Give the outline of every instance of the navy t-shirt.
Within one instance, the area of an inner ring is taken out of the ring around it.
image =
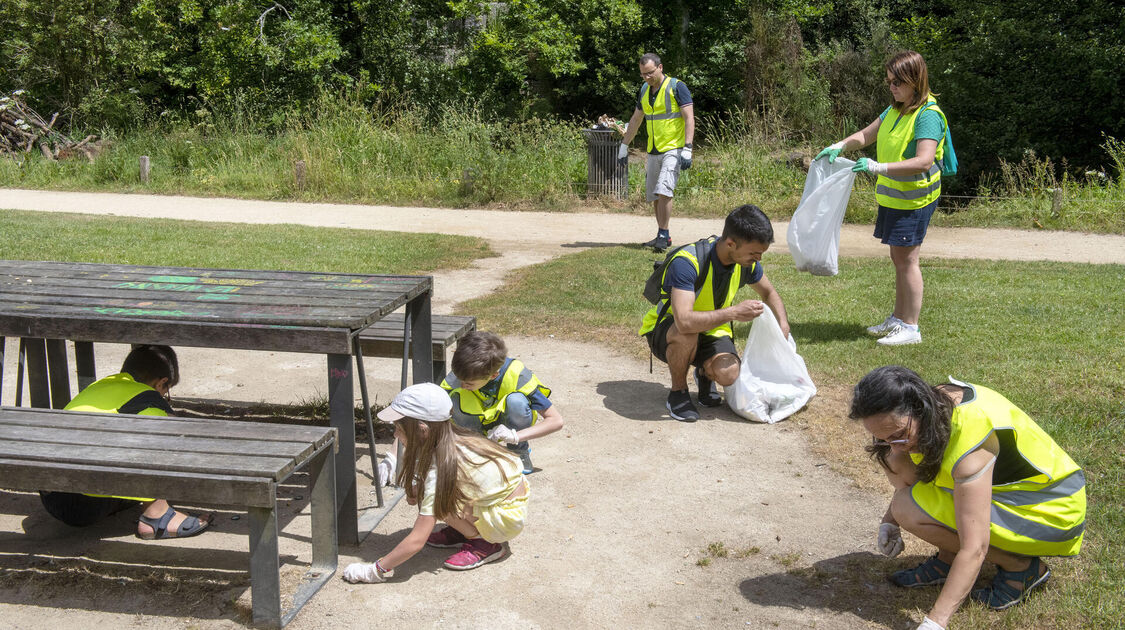
[[[665,277],[664,289],[669,292],[673,288],[681,289],[694,293],[696,280],[698,275],[694,267],[686,257],[676,257],[669,265]],[[714,292],[714,301],[716,305],[721,304],[725,297],[725,289],[733,270],[735,263],[725,266],[719,262],[716,248],[712,248],[709,257],[712,263],[712,284]],[[748,272],[744,268],[739,288],[759,282],[764,277],[764,269],[760,262],[754,266],[754,272]]]

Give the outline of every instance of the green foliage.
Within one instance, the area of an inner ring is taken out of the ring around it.
[[[1001,3],[983,3],[970,0],[945,0],[935,3],[933,16],[901,24],[902,42],[924,53],[928,61],[932,82],[954,130],[959,158],[964,154],[965,174],[970,179],[999,167],[1000,161],[1017,162],[1026,150],[1068,162],[1077,172],[1102,164],[1102,133],[1120,137],[1125,133],[1125,71],[1125,4],[1109,0],[1076,3],[1023,0]]]

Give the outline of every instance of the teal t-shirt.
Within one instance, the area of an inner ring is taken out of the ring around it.
[[[920,139],[932,139],[940,142],[944,138],[945,126],[941,115],[931,109],[926,109],[918,115],[915,125],[914,139],[907,144],[903,154],[903,159],[908,159],[916,156],[916,142]],[[892,110],[889,106],[878,116],[881,121]]]

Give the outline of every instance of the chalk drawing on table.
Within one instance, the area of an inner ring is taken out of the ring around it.
[[[347,369],[332,368],[330,371],[330,378],[340,380],[348,378],[350,375],[350,371]]]
[[[196,312],[180,310],[131,308],[115,307],[88,307],[81,310],[89,310],[100,314],[107,315],[146,316],[175,317],[212,317],[214,314],[210,312]]]
[[[230,295],[223,293],[205,293],[198,295],[195,299],[199,301],[222,301],[231,299]]]
[[[162,276],[158,275],[159,276],[149,276],[148,281],[156,283],[195,283],[199,281],[199,278],[191,276],[176,276],[166,275]]]
[[[218,278],[202,277],[197,280],[202,284],[217,285],[226,285],[245,286],[247,287],[260,285],[265,283],[265,281],[245,279],[235,278],[223,279],[225,278]]]
[[[196,292],[213,293],[237,293],[241,287],[235,286],[206,285],[194,284],[172,283],[141,282],[121,282],[113,288],[126,289],[161,291]]]

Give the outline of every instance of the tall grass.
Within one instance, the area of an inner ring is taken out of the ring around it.
[[[625,201],[585,198],[586,152],[580,124],[546,117],[507,122],[483,115],[471,102],[430,111],[403,104],[363,105],[351,97],[326,95],[305,108],[270,113],[246,103],[219,114],[203,110],[126,133],[102,132],[114,143],[91,163],[80,159],[51,162],[37,155],[0,158],[0,187],[143,192],[280,200],[353,202],[456,207],[485,206],[558,211],[600,205],[611,211],[650,214],[652,205],[644,200],[644,140],[636,141],[629,176],[629,196]],[[704,113],[697,121],[701,143],[692,169],[682,172],[673,207],[677,216],[722,217],[735,205],[754,202],[778,220],[790,216],[798,205],[805,175],[800,163],[820,149],[801,140],[779,118],[755,112],[735,112],[721,117]],[[1107,169],[1074,176],[1062,165],[1030,152],[1018,163],[1007,164],[982,180],[977,199],[946,197],[933,223],[940,226],[999,226],[1125,233],[1125,143],[1106,137]],[[874,221],[874,180],[859,176],[845,220],[861,224]],[[138,157],[149,155],[153,167],[149,184],[139,181]],[[298,187],[294,165],[303,160],[307,176]]]

